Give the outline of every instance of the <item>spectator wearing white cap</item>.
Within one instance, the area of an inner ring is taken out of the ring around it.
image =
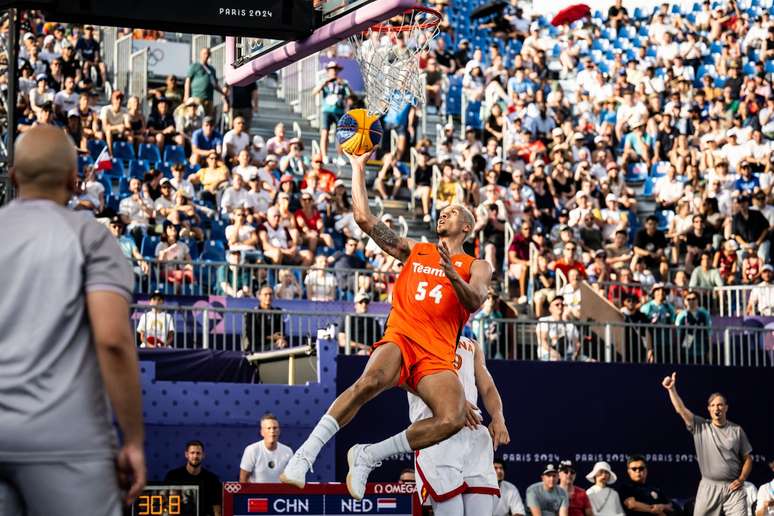
[[[617,481],[617,476],[606,461],[596,462],[591,472],[585,478],[594,484],[586,492],[590,500],[594,516],[626,516],[618,494],[615,490],[609,487]]]
[[[56,59],[60,57],[60,53],[55,48],[55,40],[54,35],[50,34],[45,36],[40,54],[40,58],[46,61],[50,64]]]
[[[608,193],[605,198],[606,209],[601,210],[602,226],[602,230],[603,238],[608,242],[612,241],[616,232],[623,230],[628,230],[629,224],[628,215],[619,209],[619,198],[613,193]]]
[[[569,504],[569,499],[566,492],[558,484],[558,472],[553,464],[548,464],[544,469],[541,476],[541,481],[529,486],[526,491],[526,504],[532,516],[568,516]]]
[[[50,102],[53,102],[56,92],[48,86],[47,78],[48,80],[47,74],[39,74],[36,78],[36,88],[32,89],[29,94],[30,106],[33,112],[37,116],[43,106]]]

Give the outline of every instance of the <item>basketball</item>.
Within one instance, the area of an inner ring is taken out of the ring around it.
[[[348,112],[342,116],[337,125],[336,138],[342,149],[345,153],[359,156],[369,152],[380,143],[383,131],[378,115],[370,115],[366,109],[355,109]]]

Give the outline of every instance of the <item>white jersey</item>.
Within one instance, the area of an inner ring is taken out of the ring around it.
[[[488,430],[483,424],[474,429],[466,427],[451,437],[440,443],[415,452],[415,464],[417,488],[420,498],[423,502],[430,498],[436,502],[442,502],[460,494],[469,493],[489,494],[499,496],[499,489],[493,465],[493,444]],[[478,393],[475,381],[475,341],[462,337],[457,348],[455,360],[455,367],[463,387],[467,401],[477,406]],[[432,412],[418,396],[408,394],[410,416],[411,422],[432,417]]]
[[[477,344],[469,339],[462,337],[456,350],[455,365],[459,379],[462,383],[466,398],[472,405],[477,405],[478,399],[478,393],[475,381],[474,351]],[[409,416],[412,423],[422,419],[432,417],[432,412],[421,398],[411,393],[408,394],[409,408]]]

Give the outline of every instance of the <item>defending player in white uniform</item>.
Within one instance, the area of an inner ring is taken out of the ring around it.
[[[493,465],[493,452],[499,444],[509,444],[510,438],[505,425],[500,395],[486,367],[483,355],[478,345],[472,340],[463,337],[459,342],[455,364],[468,404],[467,426],[449,439],[428,448],[415,452],[415,463],[417,490],[422,501],[430,500],[435,516],[473,516],[492,515],[495,504],[495,497],[500,495],[496,474]],[[408,393],[410,416],[412,422],[430,417],[432,412],[418,396]],[[482,420],[477,404],[479,391],[485,407],[492,419],[488,429],[480,424]]]

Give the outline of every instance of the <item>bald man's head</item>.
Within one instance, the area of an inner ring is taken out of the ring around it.
[[[22,189],[28,187],[36,190],[51,191],[63,190],[72,191],[77,180],[77,152],[72,142],[65,132],[58,128],[48,125],[43,125],[35,127],[24,133],[16,140],[15,147],[14,164],[12,170],[12,175],[18,187]]]

